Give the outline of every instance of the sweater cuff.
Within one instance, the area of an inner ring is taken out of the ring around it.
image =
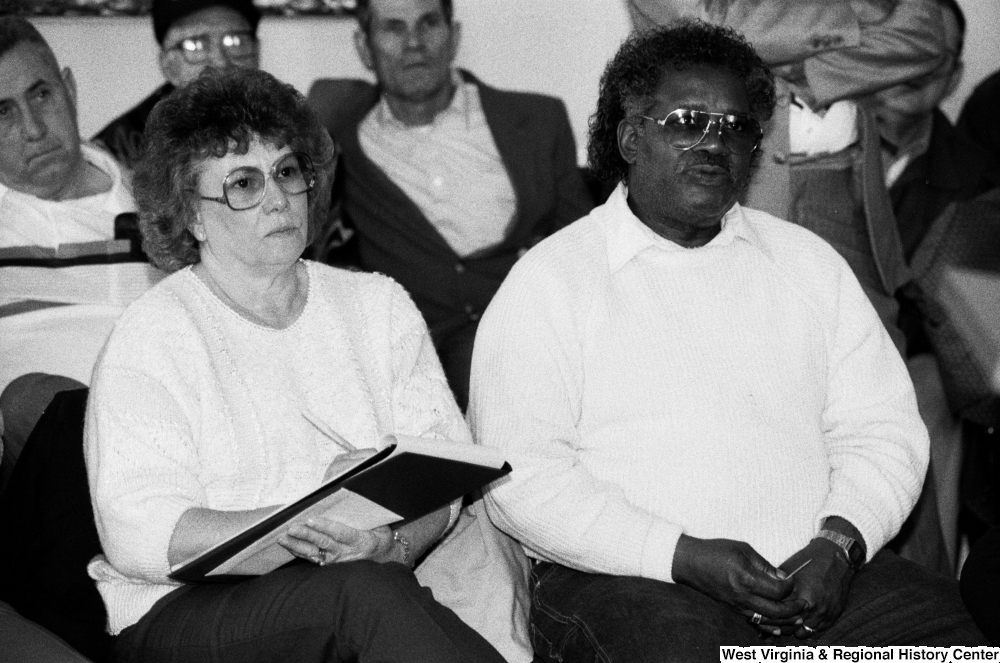
[[[674,555],[679,538],[683,532],[681,527],[671,523],[655,520],[650,525],[644,544],[640,561],[641,567],[641,577],[667,582],[674,582],[672,575],[672,567]]]
[[[874,512],[860,504],[843,500],[834,499],[829,501],[819,513],[816,528],[817,532],[821,529],[825,520],[830,517],[840,517],[851,523],[860,533],[863,538],[866,551],[866,563],[887,543],[889,538],[882,523]]]

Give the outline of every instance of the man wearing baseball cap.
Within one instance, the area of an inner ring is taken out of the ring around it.
[[[151,11],[155,37],[160,46],[159,65],[166,82],[143,101],[116,119],[95,135],[94,141],[103,146],[125,165],[131,167],[137,156],[146,119],[155,104],[176,88],[183,86],[197,77],[206,66],[237,66],[257,68],[259,64],[259,53],[256,33],[261,14],[251,0],[153,0]]]

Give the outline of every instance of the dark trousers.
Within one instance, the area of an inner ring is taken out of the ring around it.
[[[430,590],[419,585],[410,569],[396,563],[350,562],[321,567],[304,563],[277,570],[264,576],[234,584],[187,585],[162,598],[138,623],[124,630],[117,639],[116,650],[118,663],[200,662],[225,663],[277,662],[314,663],[326,662],[505,663],[502,657],[480,636],[449,610],[435,601]]]
[[[845,611],[832,627],[809,641],[800,641],[791,636],[762,640],[745,617],[690,587],[641,578],[588,574],[550,563],[538,563],[532,571],[532,637],[536,656],[542,660],[587,663],[718,662],[720,645],[750,646],[803,644],[856,646],[921,645],[935,646],[987,644],[961,603],[956,581],[931,572],[888,551],[881,552],[853,578]]]
[[[1000,646],[1000,527],[995,527],[979,539],[973,547],[962,570],[961,587],[961,595],[974,619],[992,644]]]
[[[456,401],[463,413],[467,410],[469,397],[471,364],[475,337],[478,327],[478,321],[472,321],[447,330],[436,333],[434,337],[435,346],[445,374]]]

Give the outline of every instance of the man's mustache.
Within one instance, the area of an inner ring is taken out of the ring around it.
[[[693,152],[689,154],[690,159],[687,165],[688,168],[702,166],[709,166],[724,169],[731,179],[735,179],[733,164],[730,157],[725,154],[717,154],[702,152]]]

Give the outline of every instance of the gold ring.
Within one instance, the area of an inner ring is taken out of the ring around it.
[[[751,618],[750,617],[750,622],[755,625],[759,625],[761,623],[763,616],[759,613],[755,612]]]

